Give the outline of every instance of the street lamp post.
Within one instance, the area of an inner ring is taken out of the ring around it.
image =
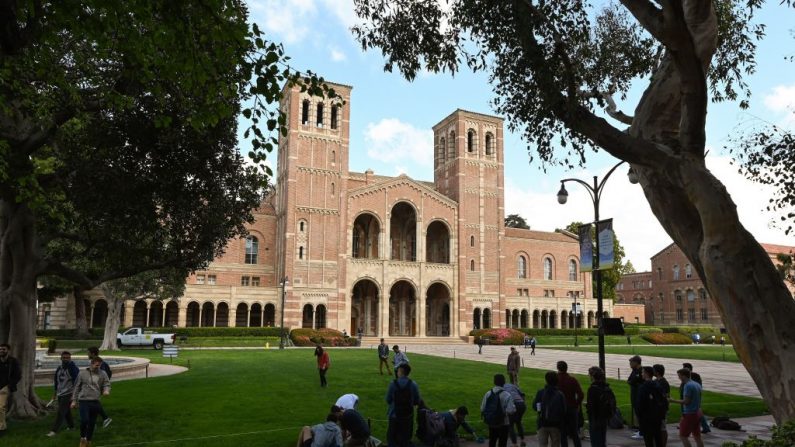
[[[621,161],[611,168],[600,182],[597,176],[593,176],[593,186],[584,181],[576,178],[569,178],[561,180],[561,188],[557,196],[559,204],[563,204],[567,203],[568,193],[565,188],[565,183],[571,181],[581,184],[585,187],[591,197],[594,208],[594,225],[596,229],[599,221],[599,207],[601,196],[606,182],[610,176],[624,161]],[[593,265],[592,269],[596,277],[597,320],[598,328],[598,348],[599,366],[605,372],[605,352],[603,314],[602,279],[599,264],[599,252],[598,229],[595,247]],[[638,178],[634,171],[630,168],[628,175],[630,183],[634,184],[638,183]]]
[[[285,337],[284,322],[285,308],[286,288],[289,283],[287,275],[282,280],[281,285],[282,289],[281,304],[281,313],[280,334],[280,338],[279,349],[281,350],[285,348]]]

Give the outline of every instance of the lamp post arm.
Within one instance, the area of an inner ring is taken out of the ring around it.
[[[625,163],[625,161],[621,161],[612,167],[602,179],[601,183],[595,185],[595,193],[597,202],[601,197],[602,192],[605,184],[608,179],[616,169],[620,166]]]
[[[586,182],[576,178],[561,179],[561,184],[565,184],[567,182],[575,182],[580,184],[584,186],[592,200],[592,203],[596,201],[595,191],[594,187],[593,187]]]

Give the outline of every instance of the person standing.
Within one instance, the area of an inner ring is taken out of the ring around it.
[[[506,382],[504,374],[496,374],[493,379],[494,387],[485,393],[480,407],[481,413],[489,429],[489,447],[506,447],[509,433],[510,421],[510,417],[517,411],[510,393],[503,388]]]
[[[95,357],[90,360],[90,366],[79,373],[73,390],[71,407],[75,408],[79,406],[80,422],[80,447],[89,447],[93,438],[94,428],[101,408],[100,401],[101,395],[110,395],[110,380],[105,372],[100,369],[102,361],[101,357]]]
[[[10,345],[6,343],[0,344],[0,436],[4,435],[7,430],[6,419],[8,403],[9,402],[11,393],[15,392],[18,384],[21,379],[21,369],[17,360],[10,355]]]
[[[509,416],[509,436],[514,447],[517,445],[517,434],[519,439],[521,447],[525,447],[526,445],[524,438],[524,429],[522,420],[527,408],[524,394],[515,382],[511,381],[510,383],[504,385],[504,389],[511,395],[516,410],[513,414]]]
[[[510,382],[518,385],[519,381],[518,377],[521,364],[521,359],[517,350],[512,346],[510,349],[510,353],[507,360],[507,371],[509,378]]]
[[[320,383],[321,387],[326,387],[327,385],[326,373],[330,365],[330,361],[328,353],[326,352],[320,344],[317,344],[315,350],[314,354],[317,358],[317,366],[319,373],[320,379]]]
[[[670,402],[681,404],[682,410],[682,416],[679,425],[679,436],[684,447],[691,447],[688,436],[692,435],[698,447],[704,447],[699,428],[701,414],[701,395],[702,391],[701,386],[691,379],[691,371],[685,367],[676,372],[682,384],[681,389],[680,400],[670,399]]]
[[[100,402],[99,415],[102,421],[103,428],[107,428],[111,424],[112,420],[107,414]],[[108,377],[109,380],[112,379],[112,371],[108,363],[104,361],[101,361],[100,370],[104,371]],[[99,347],[90,347],[87,349],[89,360],[95,358],[99,358]]]
[[[389,354],[389,348],[385,341],[382,337],[378,346],[379,368],[380,374],[383,375],[383,369],[385,366],[388,374],[392,375],[390,368],[388,364]]]
[[[603,370],[596,366],[592,366],[588,371],[591,382],[588,392],[586,407],[589,423],[589,428],[590,442],[592,447],[606,447],[606,434],[609,420],[615,413],[616,398],[614,394],[606,382]]]
[[[636,402],[638,389],[643,382],[642,375],[642,361],[641,357],[636,355],[629,359],[629,363],[631,371],[627,381],[630,388],[630,396],[632,427],[640,430],[632,435],[632,439],[643,439],[642,429],[637,425],[638,421],[636,410],[637,406]]]
[[[535,337],[533,336],[530,341],[531,352],[530,355],[535,355],[536,341]]]
[[[395,368],[397,376],[390,384],[385,398],[388,408],[388,422],[387,439],[389,447],[410,447],[413,433],[414,409],[421,401],[418,385],[409,378],[411,368],[408,363],[402,363]]]
[[[665,367],[661,364],[655,364],[653,366],[655,382],[663,395],[665,399],[670,399],[670,385],[665,377]],[[668,413],[666,412],[661,421],[661,437],[663,446],[667,445],[668,436],[666,422]]]
[[[482,336],[478,336],[480,337],[477,337],[477,343],[479,350],[478,349],[478,354],[482,354],[482,348],[484,344],[484,340]]]
[[[399,366],[404,365],[409,365],[409,360],[405,353],[401,352],[398,345],[394,345],[393,348],[394,353],[393,362],[393,368],[395,373],[395,377],[398,378],[398,372],[397,370]]]
[[[556,447],[560,445],[561,435],[561,427],[566,414],[566,404],[564,396],[557,387],[558,381],[558,374],[552,371],[548,371],[545,375],[545,380],[546,384],[544,388],[538,391],[533,402],[533,406],[538,413],[537,424],[538,429],[537,431],[539,447]]]
[[[61,365],[56,369],[54,377],[54,393],[52,399],[57,405],[57,414],[51,430],[47,435],[49,438],[55,436],[65,422],[68,429],[74,429],[74,423],[71,411],[71,401],[75,383],[80,372],[79,369],[71,359],[71,353],[67,351],[63,351],[60,356],[61,360]]]
[[[683,363],[683,367],[691,371],[691,380],[695,381],[703,390],[703,384],[702,377],[697,373],[693,372],[693,365],[688,362]],[[707,419],[702,413],[700,419],[701,433],[704,434],[711,432]],[[680,387],[680,394],[681,392],[681,385]]]
[[[566,400],[566,413],[561,435],[561,447],[568,447],[568,437],[572,438],[574,447],[581,447],[581,442],[579,434],[580,409],[584,398],[584,393],[578,381],[567,373],[568,364],[564,361],[557,361],[558,381],[558,388],[563,394]]]
[[[638,390],[637,403],[637,412],[646,447],[664,447],[661,432],[661,425],[667,411],[668,402],[661,391],[658,385],[653,381],[654,373],[653,367],[646,366],[642,368],[642,377],[644,381],[640,386]]]

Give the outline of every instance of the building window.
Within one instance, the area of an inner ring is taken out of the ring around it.
[[[694,308],[690,308],[689,310],[688,308],[688,321],[690,322],[694,322],[695,320],[695,310]]]
[[[664,295],[663,293],[659,293],[659,298],[662,303],[664,300]]]
[[[526,259],[525,257],[520,255],[518,258],[517,265],[517,277],[520,278],[527,278],[527,266]]]
[[[693,278],[692,277],[692,268],[691,264],[686,264],[685,269],[685,275],[687,279]]]
[[[491,155],[494,153],[493,146],[493,137],[491,133],[486,133],[485,138],[485,151],[486,155]]]
[[[196,283],[197,285],[201,285],[205,284],[205,275],[196,275]]]
[[[555,297],[555,291],[551,289],[545,289],[544,292],[544,297],[548,297],[553,298]]]
[[[691,289],[686,292],[687,296],[687,301],[690,302],[694,302],[696,297],[696,296],[695,292]]]
[[[258,264],[258,239],[253,236],[249,236],[246,238],[245,249],[245,264]]]
[[[707,295],[706,290],[702,288],[703,289],[699,289],[699,296],[702,301],[704,301],[707,299]]]
[[[657,271],[658,275],[658,279],[661,280],[663,279],[663,272],[662,268],[659,268],[658,266]]]
[[[316,118],[316,123],[317,127],[322,128],[323,126],[324,111],[324,107],[323,103],[318,103],[317,107]]]
[[[449,154],[448,158],[451,159],[455,158],[456,154],[456,135],[454,131],[451,131],[449,135],[448,142],[449,149],[448,147]]]
[[[472,260],[470,262],[470,269],[471,271],[475,271],[475,262],[476,261]]]
[[[299,222],[299,232],[304,232],[305,227],[305,223],[303,220]]]
[[[708,321],[708,313],[706,308],[701,308],[701,312],[700,310],[701,316],[701,320],[704,321]]]
[[[677,302],[681,303],[682,299],[682,296],[681,291],[677,290],[676,292],[675,290],[675,298]]]
[[[472,236],[470,238],[470,247],[474,247],[475,245],[475,238],[476,237]]]
[[[577,264],[575,260],[570,260],[569,263],[569,280],[572,281],[577,281]]]
[[[250,277],[246,276],[242,276],[241,279],[241,286],[249,286],[250,284]]]
[[[307,99],[302,102],[302,124],[305,125],[309,124],[309,117],[310,101]]]
[[[331,162],[332,164],[336,163],[336,151],[332,150],[331,155]]]
[[[301,259],[301,261],[304,257],[304,248],[305,247],[301,246],[299,248],[299,259]]]
[[[467,152],[469,153],[473,153],[475,149],[475,137],[476,135],[474,130],[470,129],[467,133]]]
[[[338,125],[338,112],[339,106],[335,105],[332,105],[331,110],[331,122],[330,124],[332,129],[337,129]]]
[[[215,285],[216,283],[216,275],[208,275],[207,280],[208,285]]]
[[[260,277],[252,277],[251,280],[251,285],[255,287],[259,287],[260,285]]]
[[[682,322],[683,320],[683,313],[682,309],[677,309],[676,312],[676,318],[678,322]]]
[[[543,261],[544,265],[544,279],[548,280],[552,280],[553,279],[552,266],[552,262],[551,258],[546,257]]]
[[[529,289],[525,288],[524,290],[523,288],[524,296],[529,297]]]
[[[331,197],[334,197],[335,193],[335,185],[332,181],[331,186]]]
[[[680,274],[679,276],[680,270],[678,265],[674,265],[673,268],[673,280],[679,280],[680,278]]]
[[[651,290],[652,286],[652,281],[651,278],[648,282],[648,288],[650,288]]]
[[[441,137],[439,142],[438,155],[438,159],[441,161],[445,161],[446,141],[444,137]]]

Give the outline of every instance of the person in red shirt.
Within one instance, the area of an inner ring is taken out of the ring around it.
[[[320,381],[321,387],[326,387],[327,385],[326,373],[330,365],[330,360],[327,352],[323,348],[319,343],[315,348],[314,354],[317,358],[317,366],[319,373],[320,377]]]
[[[568,437],[572,438],[574,447],[581,447],[581,442],[579,432],[580,411],[582,402],[584,399],[584,393],[578,381],[567,373],[568,366],[565,361],[557,361],[558,379],[558,387],[565,397],[566,403],[566,414],[561,434],[561,447],[568,447]]]

